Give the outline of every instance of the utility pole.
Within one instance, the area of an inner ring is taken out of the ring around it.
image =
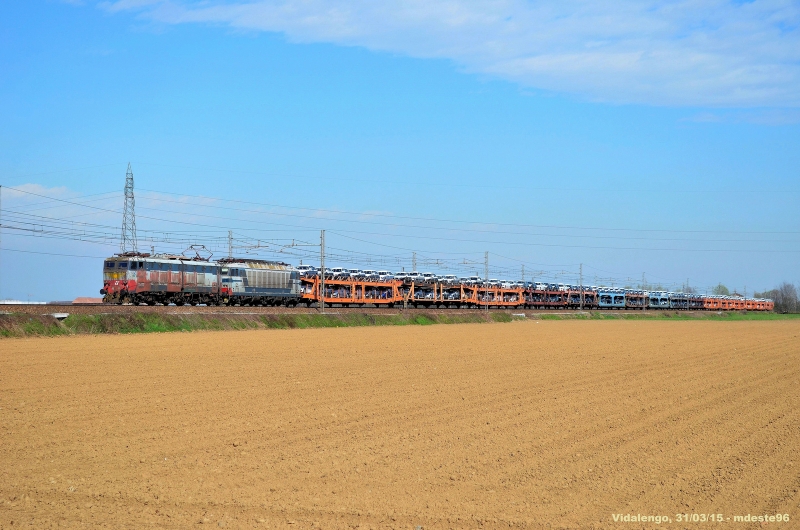
[[[524,264],[522,264],[521,269],[521,279],[524,285],[525,279],[525,271]]]
[[[320,302],[319,306],[322,314],[324,314],[324,301],[325,287],[324,289],[325,281],[325,267],[324,263],[325,253],[325,230],[321,230],[320,243],[320,271],[319,276],[320,280],[319,284],[320,288],[319,298],[320,296]]]
[[[489,294],[488,290],[489,286],[488,284],[489,280],[489,253],[487,250],[485,253],[485,273],[486,289],[485,293],[486,301],[486,310],[488,313],[489,307]]]
[[[416,272],[417,270],[417,265],[416,252],[413,252],[412,255],[412,272]]]
[[[232,236],[232,232],[230,229],[228,232],[228,258],[231,259],[232,257],[233,246],[232,243],[233,239]]]
[[[129,248],[133,252],[138,252],[135,217],[134,180],[130,162],[127,167],[126,178],[126,182],[124,190],[124,205],[122,229],[120,248],[121,253],[127,252]]]
[[[580,280],[579,278],[580,290],[580,311],[583,311],[584,305],[584,296],[582,268],[582,262],[580,265],[579,272]]]
[[[642,276],[642,296],[643,310],[645,310],[646,311],[648,303],[648,297],[646,291],[646,285],[645,274],[643,271]]]

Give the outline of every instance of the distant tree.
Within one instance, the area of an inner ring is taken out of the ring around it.
[[[796,287],[792,284],[784,281],[775,291],[776,292],[775,303],[775,311],[782,313],[796,313],[798,310],[798,295]]]
[[[768,290],[761,292],[754,292],[754,295],[753,293],[754,298],[761,298],[774,299],[776,295],[776,290],[772,289],[774,290]]]
[[[717,295],[726,296],[730,295],[730,293],[729,289],[725,286],[720,283],[712,289],[712,294]]]
[[[795,286],[787,282],[783,282],[781,285],[774,289],[753,294],[757,298],[767,298],[775,301],[775,311],[781,313],[796,313],[800,308],[798,301],[798,291]]]

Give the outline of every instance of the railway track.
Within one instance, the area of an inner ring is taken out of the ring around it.
[[[36,315],[59,314],[122,314],[145,313],[195,314],[319,314],[319,309],[315,308],[297,307],[291,308],[280,306],[273,307],[247,306],[151,306],[84,304],[9,304],[0,306],[0,314],[7,313]],[[460,309],[414,308],[348,307],[326,307],[325,314],[357,313],[362,314],[434,313],[449,314],[472,314],[485,312],[485,308]],[[535,318],[545,315],[576,315],[582,312],[578,310],[507,309],[493,308],[489,312],[496,313],[501,312]],[[632,310],[592,309],[591,311],[613,314],[686,314],[699,316],[710,312],[702,311],[652,310],[644,311]]]

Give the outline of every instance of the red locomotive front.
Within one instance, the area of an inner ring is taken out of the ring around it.
[[[190,258],[180,255],[155,255],[130,253],[119,255],[104,261],[102,296],[105,303],[118,304],[128,303],[153,305],[158,304],[194,305],[199,304],[216,305],[221,302],[221,287],[220,268],[217,264],[201,258]]]

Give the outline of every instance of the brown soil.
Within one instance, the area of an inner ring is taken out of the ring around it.
[[[3,340],[0,344],[0,527],[145,527],[310,528],[382,527],[401,528],[705,528],[707,524],[614,523],[611,514],[724,514],[728,528],[755,528],[752,523],[733,523],[733,515],[789,513],[792,522],[768,524],[778,529],[800,528],[800,322],[545,321],[498,324],[162,334]]]

